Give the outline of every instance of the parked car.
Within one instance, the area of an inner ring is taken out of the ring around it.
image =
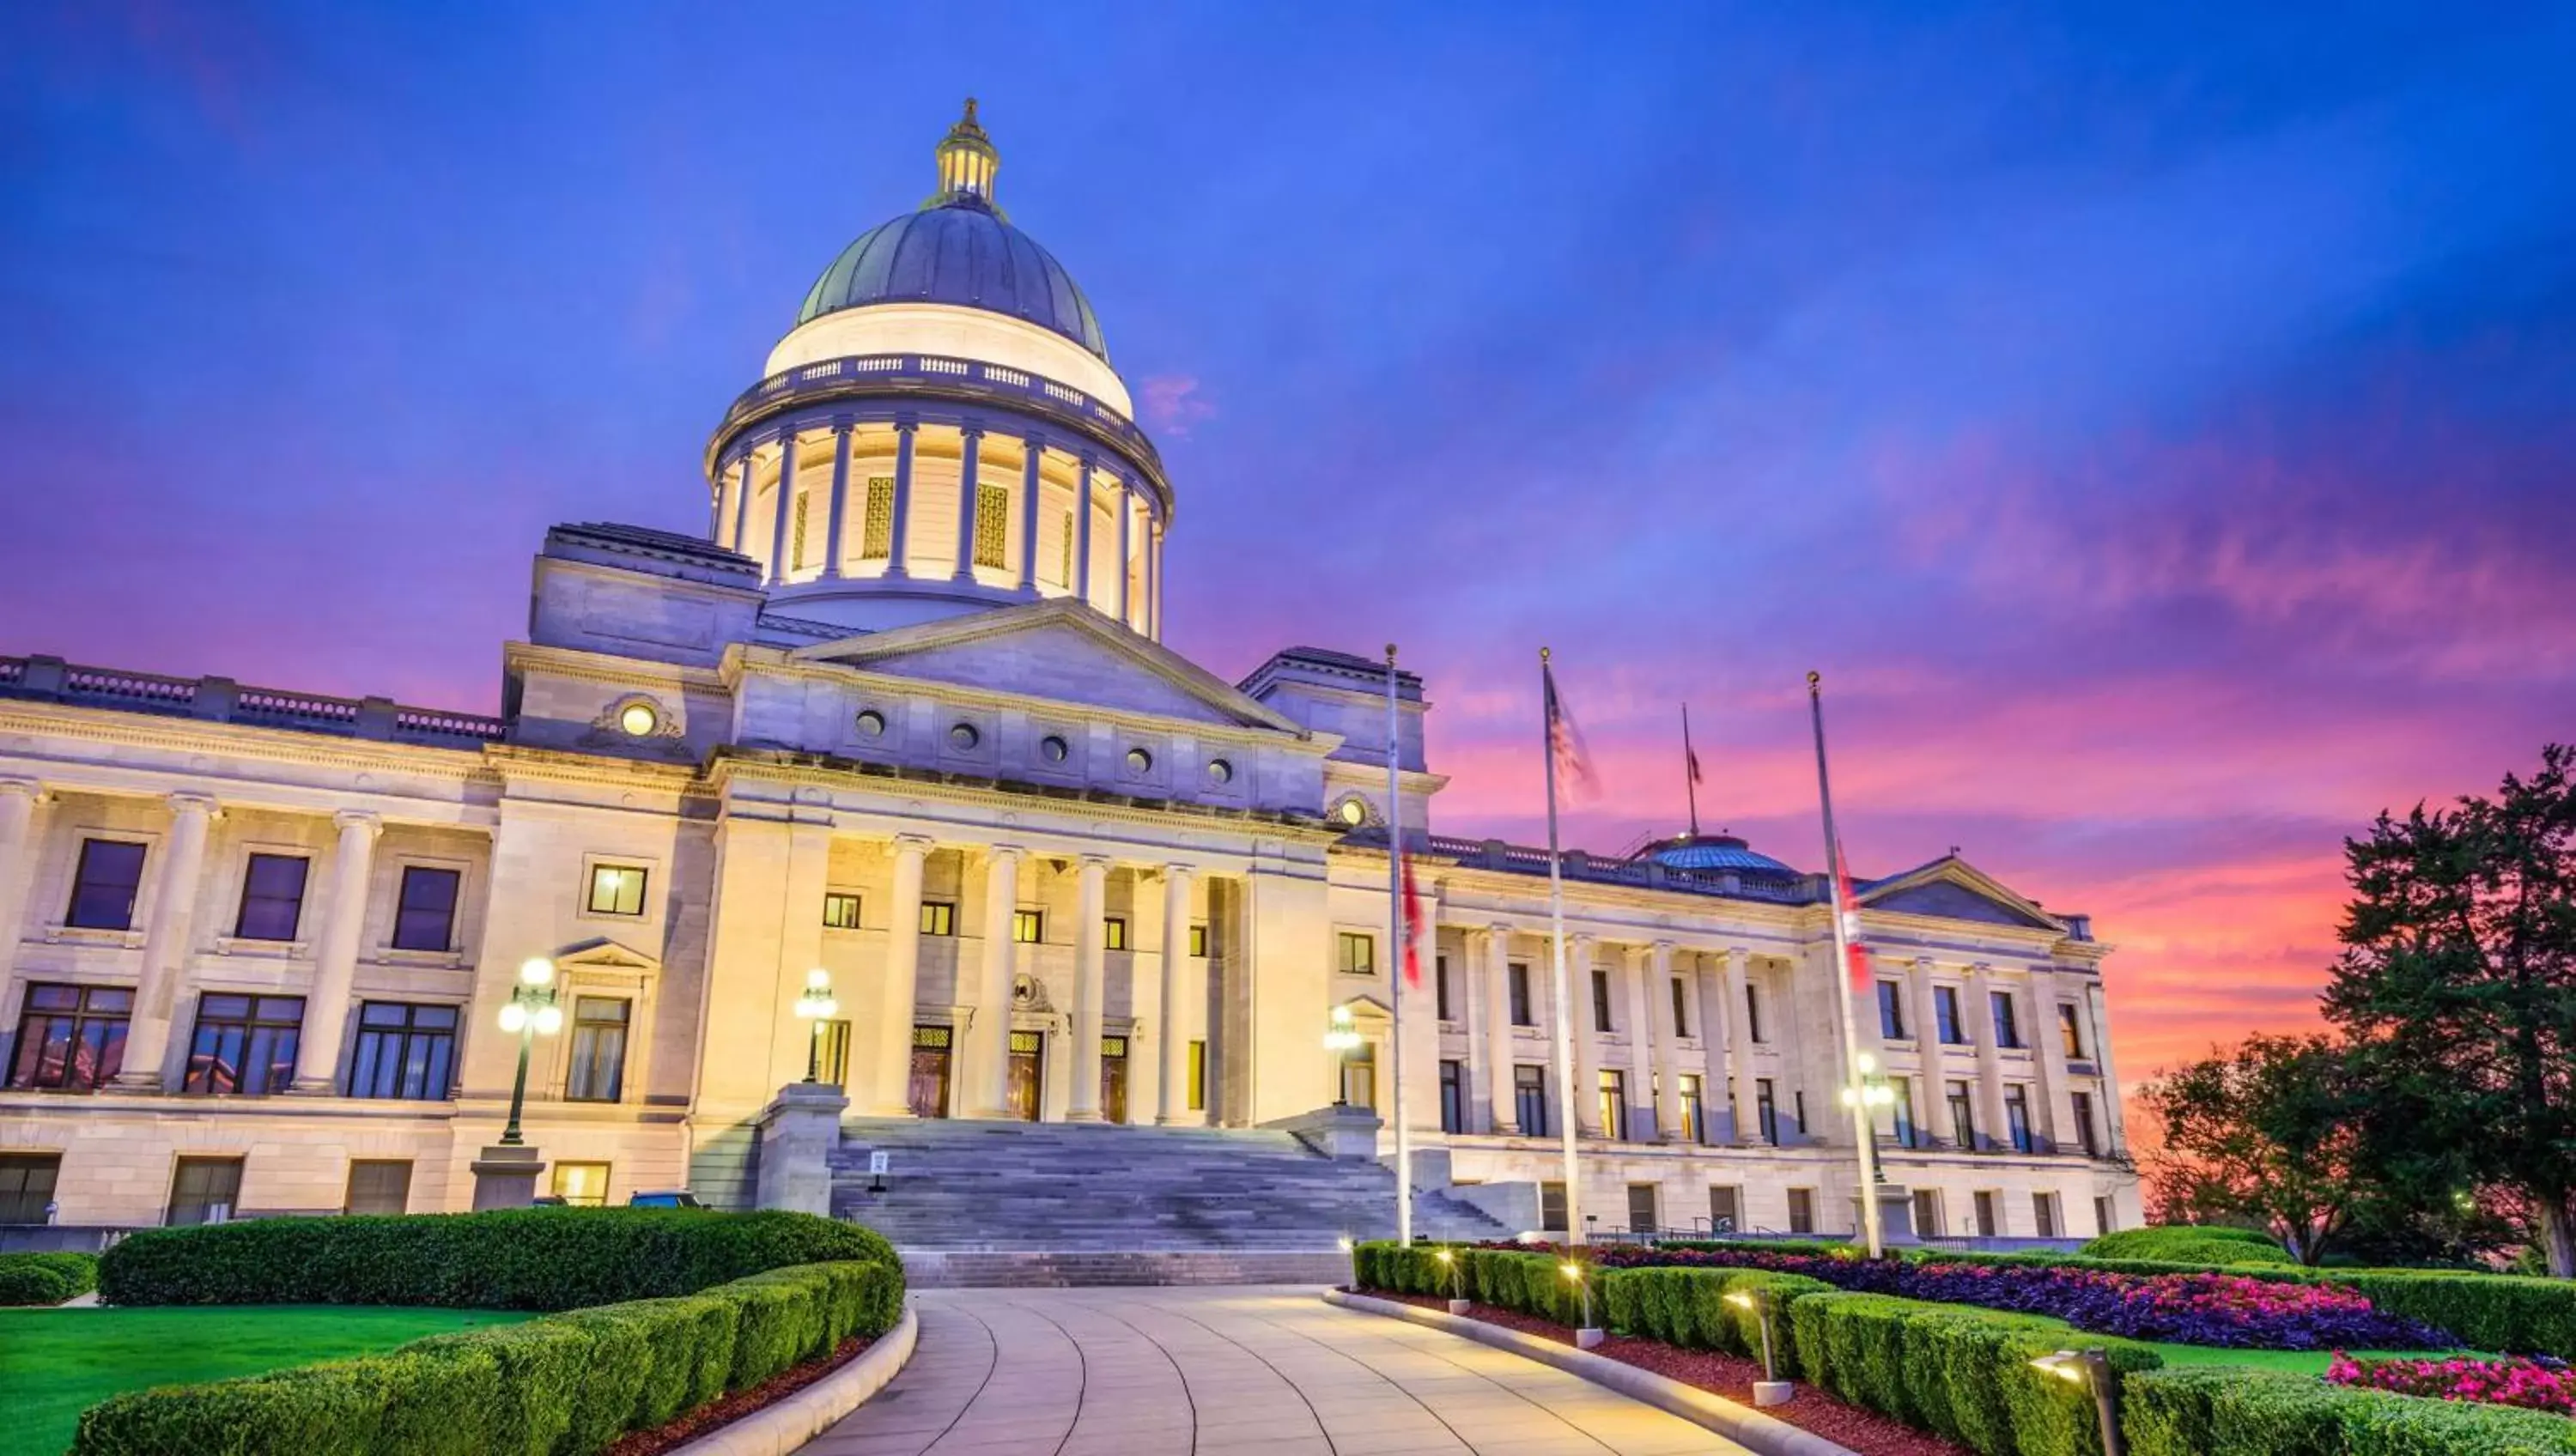
[[[679,1208],[698,1209],[706,1207],[688,1190],[637,1192],[631,1196],[629,1206],[649,1208]]]

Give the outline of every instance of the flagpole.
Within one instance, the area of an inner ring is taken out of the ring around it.
[[[1397,1236],[1400,1247],[1409,1247],[1412,1237],[1412,1192],[1411,1133],[1406,1098],[1403,1007],[1411,928],[1404,893],[1404,849],[1402,815],[1399,689],[1396,644],[1386,645],[1387,681],[1387,747],[1391,925],[1390,996],[1390,1030],[1397,1172]]]
[[[1699,823],[1696,812],[1696,797],[1697,765],[1690,738],[1687,705],[1686,701],[1681,705],[1682,727],[1685,745],[1685,777],[1689,808],[1689,832],[1695,839],[1699,833]]]
[[[1554,1012],[1556,1038],[1567,1241],[1572,1246],[1586,1243],[1580,1210],[1574,1083],[1575,1071],[1571,1026],[1572,1011],[1568,983],[1559,837],[1552,679],[1549,672],[1550,648],[1540,648],[1543,686],[1543,760],[1545,767]]]
[[[1811,670],[1808,679],[1828,872],[1832,930],[1846,1081],[1844,1096],[1853,1116],[1859,1168],[1859,1204],[1869,1258],[1883,1257],[1882,1223],[1878,1201],[1874,1119],[1862,1073],[1851,970],[1850,927],[1845,924],[1844,886],[1847,882],[1832,811],[1821,706],[1820,674]]]

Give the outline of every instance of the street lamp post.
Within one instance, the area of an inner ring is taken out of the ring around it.
[[[501,1029],[520,1036],[517,1065],[507,1122],[498,1145],[515,1148],[525,1144],[520,1126],[533,1039],[539,1035],[554,1035],[561,1027],[562,1015],[554,983],[555,967],[549,959],[538,957],[524,961],[519,970],[519,981],[510,999],[498,1010]]]
[[[833,996],[828,972],[819,966],[808,971],[804,990],[795,1003],[794,1012],[797,1018],[812,1022],[812,1033],[809,1039],[809,1064],[804,1083],[811,1084],[818,1082],[821,1046],[828,1020],[837,1012],[837,1001]]]
[[[1560,1264],[1560,1273],[1575,1286],[1579,1294],[1582,1322],[1576,1333],[1576,1346],[1581,1349],[1597,1348],[1605,1339],[1605,1331],[1596,1324],[1594,1318],[1592,1292],[1584,1265],[1571,1259]]]
[[[1349,1055],[1363,1043],[1355,1027],[1352,1014],[1347,1005],[1337,1005],[1331,1009],[1329,1026],[1324,1038],[1324,1046],[1333,1054],[1336,1071],[1336,1095],[1333,1105],[1337,1108],[1347,1107],[1347,1065]]]

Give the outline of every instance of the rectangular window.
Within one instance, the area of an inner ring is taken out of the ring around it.
[[[800,491],[796,496],[792,527],[792,537],[789,560],[792,567],[802,567],[806,560],[808,513],[811,497],[810,493]]]
[[[1911,1078],[1896,1076],[1888,1079],[1893,1098],[1891,1109],[1893,1138],[1899,1147],[1910,1148],[1917,1146],[1912,1107]]]
[[[348,1078],[348,1095],[365,1099],[439,1100],[450,1095],[456,1039],[461,1013],[457,1006],[370,1001],[361,1007]]]
[[[1738,1187],[1713,1185],[1708,1189],[1712,1232],[1725,1233],[1736,1231],[1739,1225],[1741,1196]]]
[[[1990,1000],[1996,1043],[1999,1048],[2016,1049],[2022,1046],[2018,1025],[2016,1003],[2011,993],[2002,991],[1990,992]]]
[[[147,848],[141,842],[85,838],[79,858],[65,924],[70,927],[121,930],[130,930]]]
[[[1039,910],[1014,910],[1012,924],[1012,938],[1016,944],[1041,944],[1044,940],[1044,912]]]
[[[1794,1130],[1800,1138],[1805,1138],[1808,1121],[1806,1116],[1803,1089],[1798,1089],[1793,1092],[1793,1104],[1795,1124]]]
[[[284,942],[296,939],[309,862],[305,857],[257,853],[249,855],[234,933],[235,938]]]
[[[1946,1093],[1954,1146],[1961,1150],[1974,1151],[1977,1146],[1972,1099],[1967,1082],[1953,1081],[1947,1084]]]
[[[846,1085],[851,1026],[848,1020],[825,1020],[817,1023],[814,1049],[818,1083],[837,1085]]]
[[[103,1086],[120,1073],[134,994],[131,989],[38,983],[28,986],[14,1050],[8,1085],[14,1088],[89,1091]]]
[[[1369,933],[1337,932],[1338,968],[1342,974],[1375,975],[1374,938]]]
[[[1965,1045],[1958,988],[1944,985],[1934,989],[1938,1039],[1942,1045]]]
[[[919,931],[921,935],[947,937],[954,936],[954,903],[924,900],[920,908]]]
[[[1902,988],[1898,982],[1881,980],[1876,983],[1877,1004],[1882,1038],[1889,1041],[1907,1040],[1909,1035],[1905,1022],[1902,999]]]
[[[391,945],[394,949],[433,952],[451,951],[454,920],[462,874],[456,870],[408,865],[403,869]]]
[[[2084,1060],[2086,1055],[2081,1030],[2081,1008],[2073,1003],[2060,1002],[2057,1007],[2059,1027],[2064,1055],[2071,1060]]]
[[[888,560],[891,556],[894,509],[894,479],[889,476],[871,476],[867,481],[862,528],[861,559],[866,560]]]
[[[1447,956],[1435,956],[1434,971],[1435,1015],[1437,1020],[1447,1022],[1455,1020],[1450,984],[1449,965]]]
[[[1812,1234],[1816,1232],[1814,1190],[1806,1188],[1792,1188],[1787,1190],[1789,1223],[1789,1231],[1794,1234]]]
[[[647,871],[639,867],[602,864],[592,867],[587,906],[590,913],[629,916],[641,916]]]
[[[1005,486],[978,483],[973,552],[973,565],[1000,568],[1007,566],[1006,547],[1010,509],[1010,494]]]
[[[1128,922],[1122,917],[1111,916],[1104,919],[1104,949],[1112,951],[1124,951],[1129,949],[1128,932]]]
[[[1760,1044],[1766,1041],[1762,1022],[1760,988],[1748,983],[1745,989],[1746,1009],[1745,1033],[1749,1043]]]
[[[2002,1231],[1998,1214],[1997,1197],[1993,1191],[1978,1191],[1973,1194],[1978,1236],[1989,1238],[2002,1237]]]
[[[1756,1081],[1757,1122],[1763,1143],[1775,1146],[1780,1145],[1776,1098],[1773,1079],[1759,1077]]]
[[[1937,1190],[1920,1189],[1913,1192],[1911,1202],[1911,1214],[1914,1233],[1919,1237],[1939,1237],[1943,1234],[1940,1198]]]
[[[1061,552],[1059,584],[1069,590],[1075,585],[1074,558],[1074,514],[1069,510],[1062,513],[1060,544]]]
[[[1550,1131],[1544,1066],[1517,1063],[1514,1068],[1514,1087],[1515,1121],[1518,1132],[1526,1137],[1546,1137]]]
[[[1591,971],[1591,988],[1593,1019],[1593,1028],[1596,1032],[1607,1033],[1615,1030],[1612,1012],[1611,978],[1605,969],[1596,968]]]
[[[915,1025],[908,1066],[907,1105],[914,1115],[923,1118],[944,1118],[948,1115],[949,1073],[954,1038],[952,1027],[935,1025]]]
[[[1689,1013],[1689,982],[1679,977],[1670,978],[1669,986],[1674,1030],[1676,1038],[1686,1038],[1691,1035]]]
[[[2056,1195],[2048,1192],[2033,1192],[2032,1199],[2037,1237],[2054,1239],[2059,1233]]]
[[[1704,1105],[1703,1078],[1697,1074],[1681,1074],[1679,1081],[1679,1098],[1683,1141],[1696,1146],[1707,1143]]]
[[[400,1215],[406,1213],[413,1165],[409,1160],[351,1160],[342,1213],[349,1215]]]
[[[304,1007],[303,997],[207,993],[201,995],[183,1089],[191,1093],[260,1095],[285,1090],[292,1082]]]
[[[230,1221],[238,1205],[243,1169],[242,1158],[181,1157],[177,1158],[165,1220],[169,1226],[189,1226]]]
[[[1204,923],[1194,923],[1189,926],[1187,955],[1194,958],[1206,958],[1209,954],[1209,927]]]
[[[58,1153],[0,1155],[0,1225],[48,1223],[47,1207],[53,1202],[61,1159]]]
[[[1529,966],[1523,963],[1508,963],[1507,968],[1507,982],[1510,1020],[1512,1025],[1522,1027],[1535,1026],[1532,1007]]]
[[[1660,1228],[1658,1204],[1658,1185],[1651,1183],[1631,1183],[1626,1186],[1629,1229],[1633,1232],[1653,1232]]]
[[[1440,1063],[1440,1102],[1441,1124],[1444,1133],[1459,1134],[1465,1132],[1465,1095],[1462,1064],[1457,1060],[1443,1059]]]
[[[2089,1158],[2098,1158],[2100,1154],[2100,1142],[2094,1123],[2093,1099],[2090,1093],[2082,1091],[2070,1092],[2071,1109],[2078,1141],[2083,1153]]]
[[[1187,1110],[1204,1111],[1207,1105],[1207,1044],[1205,1040],[1191,1040],[1187,1050]]]
[[[2115,1205],[2109,1196],[2095,1196],[2094,1205],[2097,1222],[2097,1235],[2110,1233],[2116,1231]]]
[[[1565,1183],[1558,1181],[1543,1181],[1540,1188],[1541,1202],[1541,1222],[1544,1230],[1567,1231],[1568,1211]]]
[[[626,998],[575,997],[565,1098],[571,1101],[616,1102],[622,1098],[622,1077],[631,1007]]]
[[[1620,1070],[1604,1068],[1599,1072],[1598,1107],[1600,1126],[1605,1137],[1618,1141],[1628,1141],[1626,1097],[1624,1075]]]
[[[2025,1153],[2033,1152],[2033,1141],[2029,1113],[2028,1092],[2026,1088],[2016,1085],[2007,1089],[2005,1096],[2005,1109],[2011,1144],[2015,1151]]]
[[[854,893],[827,892],[824,897],[822,923],[827,929],[859,930],[861,922],[861,897]]]
[[[575,1207],[604,1207],[607,1203],[611,1164],[603,1162],[558,1162],[553,1165],[552,1194],[565,1205]]]

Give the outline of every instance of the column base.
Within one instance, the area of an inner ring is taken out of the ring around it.
[[[158,1074],[130,1073],[121,1073],[109,1082],[109,1089],[120,1094],[149,1095],[162,1095],[168,1091]]]
[[[513,1145],[490,1145],[481,1149],[477,1158],[469,1165],[474,1175],[473,1210],[478,1212],[495,1209],[532,1207],[536,1184],[545,1167],[540,1151],[533,1147]]]
[[[287,1095],[307,1097],[339,1096],[337,1084],[330,1078],[306,1078],[298,1077],[287,1090]]]
[[[915,1119],[918,1115],[907,1102],[890,1106],[880,1105],[871,1109],[866,1115],[872,1118],[885,1119]]]
[[[1081,1123],[1098,1124],[1106,1122],[1105,1114],[1096,1109],[1068,1109],[1062,1120],[1068,1123]]]

